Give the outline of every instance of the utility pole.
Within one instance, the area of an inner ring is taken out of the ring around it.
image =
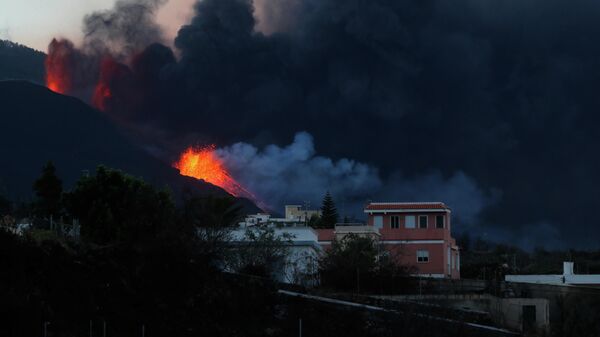
[[[303,319],[299,318],[299,337],[302,337],[302,320]]]
[[[145,337],[145,326],[146,325],[142,324],[142,337]]]
[[[106,322],[107,321],[103,320],[103,337],[106,337]]]
[[[93,322],[91,319],[89,322],[89,336],[92,337],[93,337]]]

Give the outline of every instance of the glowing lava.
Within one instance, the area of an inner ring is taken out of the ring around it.
[[[179,160],[173,166],[178,169],[182,175],[192,177],[203,180],[214,185],[221,187],[229,193],[237,197],[244,197],[256,200],[252,193],[243,188],[239,183],[232,178],[223,165],[222,161],[215,153],[215,145],[202,148],[197,148],[191,147],[182,153]]]
[[[72,86],[71,75],[69,65],[72,61],[71,59],[74,48],[73,44],[71,42],[64,40],[59,40],[53,39],[48,48],[48,54],[44,62],[46,73],[46,84],[49,89],[55,92],[63,94],[70,90]]]

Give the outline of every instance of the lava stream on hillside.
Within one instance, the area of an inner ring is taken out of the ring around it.
[[[249,191],[243,187],[229,174],[222,161],[215,153],[215,145],[200,148],[190,147],[181,154],[179,160],[172,165],[179,170],[181,175],[187,176],[203,180],[214,185],[221,187],[229,193],[236,197],[244,197],[252,200],[258,202],[257,198]]]

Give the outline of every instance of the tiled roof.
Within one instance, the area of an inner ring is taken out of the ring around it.
[[[335,234],[334,229],[316,229],[315,231],[317,232],[319,241],[333,241],[335,238]]]
[[[449,209],[444,203],[440,202],[391,202],[389,203],[371,203],[366,206],[364,210],[406,210],[435,209]]]

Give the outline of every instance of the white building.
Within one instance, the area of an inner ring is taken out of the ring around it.
[[[526,283],[544,284],[555,285],[562,285],[581,286],[585,285],[594,286],[600,286],[600,275],[588,275],[574,274],[573,270],[574,264],[573,262],[563,262],[563,275],[505,275],[505,282]]]
[[[321,210],[312,210],[304,209],[299,205],[285,205],[285,218],[276,218],[267,213],[260,213],[248,215],[246,217],[243,221],[239,223],[240,227],[247,227],[264,224],[282,227],[301,226],[306,226],[307,222],[314,216],[321,216]]]
[[[310,286],[317,283],[318,262],[322,249],[318,242],[318,235],[312,228],[304,226],[302,227],[271,227],[268,229],[273,230],[275,237],[281,239],[282,243],[286,248],[286,257],[278,271],[276,270],[274,277],[279,282],[299,284]],[[232,244],[243,244],[247,243],[247,231],[257,230],[256,231],[262,230],[259,226],[250,227],[241,227],[235,230],[231,234],[231,240]]]
[[[320,210],[310,210],[305,208],[303,209],[301,205],[285,205],[285,219],[291,219],[302,222],[307,222],[313,217],[320,217],[322,213]]]

